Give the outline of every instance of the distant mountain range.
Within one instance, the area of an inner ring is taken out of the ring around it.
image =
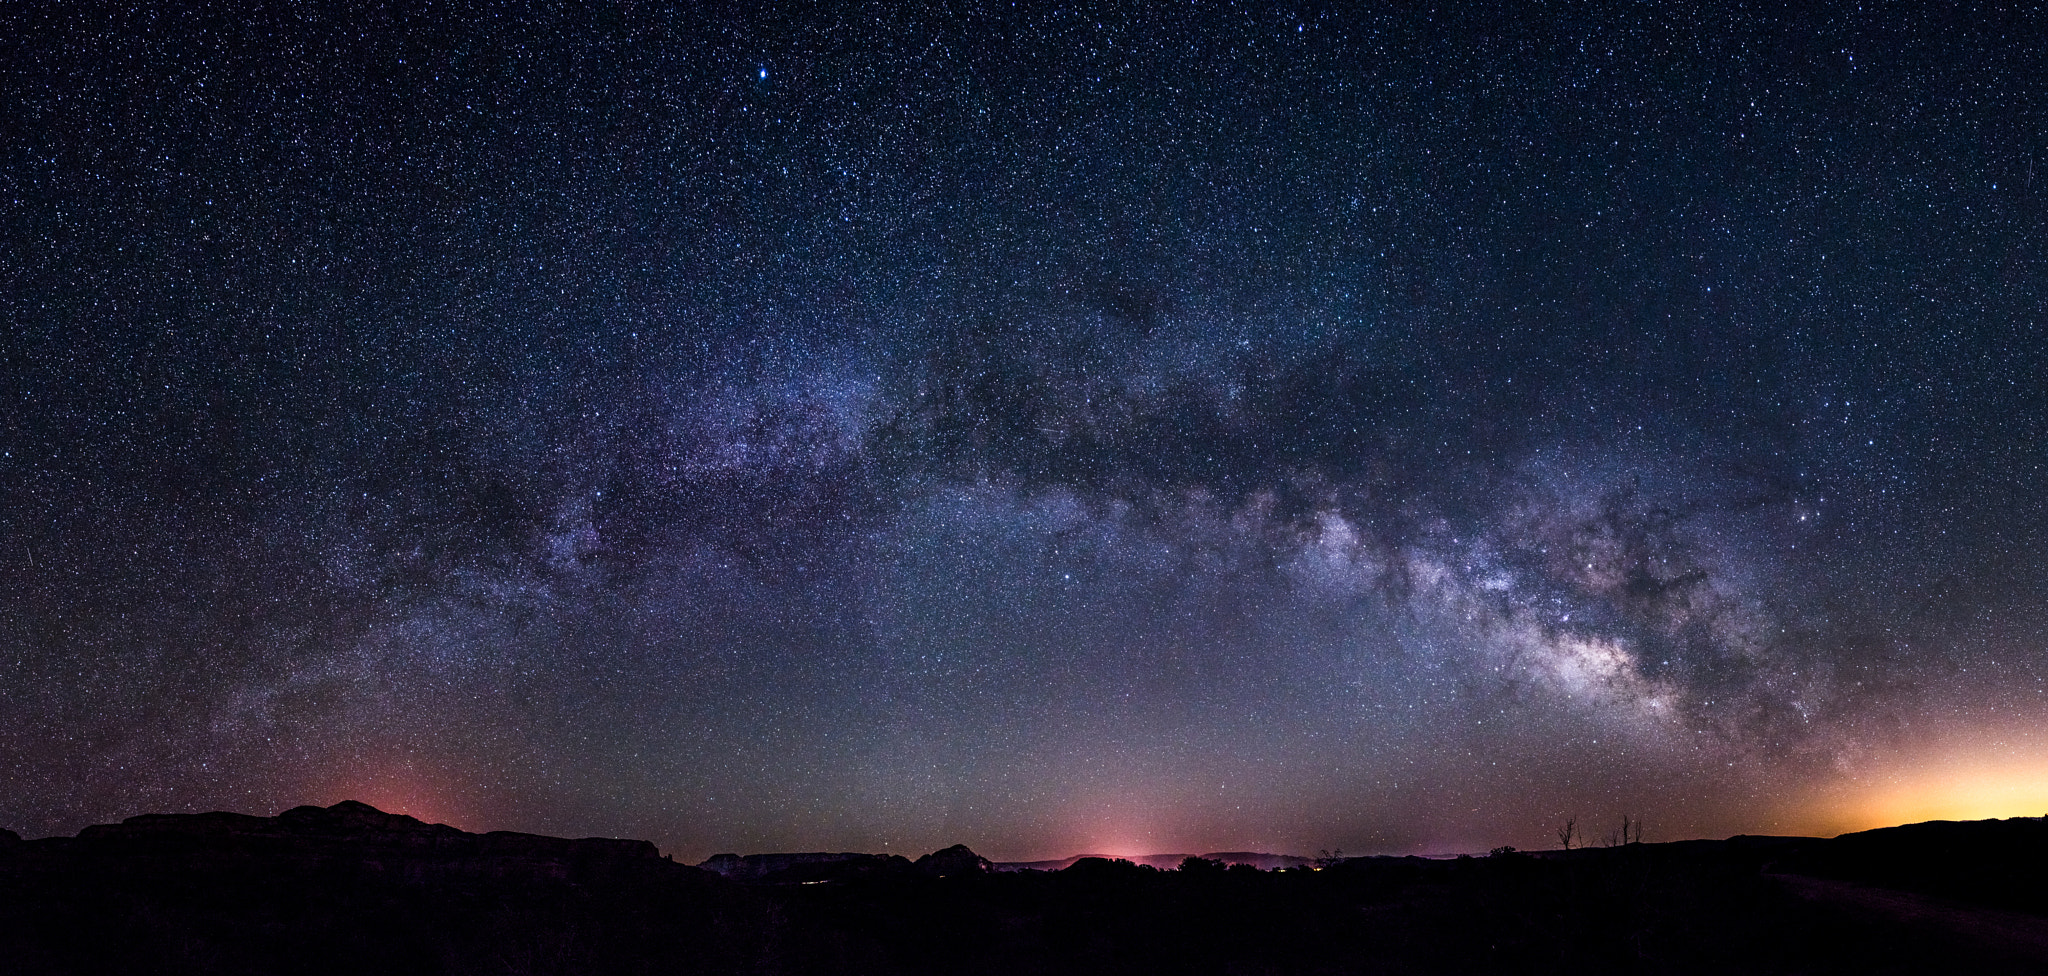
[[[994,862],[993,866],[996,871],[1018,871],[1029,870],[1052,871],[1062,870],[1085,858],[1091,857],[1114,861],[1123,860],[1164,870],[1176,869],[1189,857],[1221,862],[1227,865],[1247,864],[1263,871],[1306,866],[1314,864],[1314,859],[1292,855],[1234,851],[1199,854],[1159,854],[1135,856],[1125,856],[1094,854],[1080,855],[1059,859],[1017,862]]]
[[[999,872],[1062,871],[1085,859],[1136,864],[1161,870],[1177,870],[1190,856],[1229,865],[1247,865],[1262,870],[1302,867],[1314,863],[1312,858],[1255,852],[1220,852],[1197,855],[1161,854],[1125,857],[1110,855],[1078,855],[1060,859],[1014,862],[988,862],[961,844],[912,860],[896,855],[882,855],[852,852],[801,852],[715,855],[696,866],[732,880],[746,882],[802,882],[903,870],[916,870],[946,874],[980,870]]]

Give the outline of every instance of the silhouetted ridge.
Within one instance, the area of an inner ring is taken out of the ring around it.
[[[1113,876],[1129,872],[1158,870],[1145,865],[1140,865],[1126,859],[1091,855],[1078,858],[1059,872],[1062,876],[1082,879]]]
[[[913,869],[910,860],[897,855],[877,855],[847,852],[791,852],[746,855],[718,854],[698,866],[738,882],[768,884],[786,884],[830,880],[841,880],[875,874],[906,873]]]
[[[1172,869],[1120,858],[1080,857],[1060,871],[1000,872],[963,844],[918,857],[825,852],[713,856],[702,871],[660,858],[647,842],[465,832],[351,802],[260,817],[226,813],[139,816],[63,838],[22,841],[0,832],[0,970],[8,975],[125,973],[490,974],[529,972],[896,976],[1275,972],[1451,975],[1478,972],[1843,974],[1949,972],[2037,975],[2048,971],[2048,917],[2024,907],[2040,900],[2048,825],[2038,820],[1919,824],[1832,838],[1748,837],[1450,858],[1357,857],[1307,870],[1259,871],[1244,852],[1185,857]]]
[[[732,880],[755,884],[799,884],[915,874],[942,877],[986,873],[994,869],[994,865],[964,845],[955,845],[920,857],[914,862],[901,856],[842,852],[798,852],[739,855],[731,853],[713,855],[698,866]]]
[[[1773,866],[1776,870],[1934,894],[1942,897],[2031,912],[2048,913],[2048,817],[1976,821],[1933,821],[1850,833],[1819,843],[1805,845]]]
[[[0,843],[0,972],[15,973],[421,973],[754,971],[772,954],[763,945],[782,924],[714,875],[661,858],[649,841],[602,838],[570,839],[506,831],[475,834],[350,801],[327,807],[299,806],[271,818],[231,813],[146,815],[82,830],[76,837]]]
[[[1256,852],[1218,852],[1200,855],[1204,860],[1217,861],[1227,865],[1247,865],[1264,870],[1272,870],[1306,866],[1314,863],[1314,859],[1292,855],[1281,855]]]
[[[310,805],[296,807],[279,814],[277,819],[294,827],[310,831],[333,832],[437,833],[462,833],[457,829],[444,824],[428,824],[408,815],[388,813],[360,801],[345,800],[326,808]]]
[[[658,860],[658,850],[650,841],[603,838],[569,839],[507,831],[472,834],[444,824],[428,824],[410,816],[385,812],[363,802],[349,800],[328,807],[298,806],[271,818],[221,812],[194,814],[156,814],[131,817],[118,824],[88,826],[77,835],[78,843],[119,849],[136,856],[228,849],[299,859],[349,858],[367,850],[398,851],[447,863],[448,870],[501,871],[523,869],[563,875],[570,865],[619,860]]]

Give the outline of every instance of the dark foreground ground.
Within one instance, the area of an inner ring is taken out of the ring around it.
[[[645,842],[469,834],[349,803],[261,818],[227,814],[141,817],[62,838],[25,842],[0,833],[0,973],[1476,973],[2048,973],[2048,821],[2020,820],[1922,824],[1826,839],[1754,837],[1445,860],[1363,857],[1322,869],[1267,872],[1200,862],[1173,872],[1090,858],[1059,872],[993,873],[963,848],[919,860],[865,857],[818,862],[721,863],[741,881],[663,859]]]

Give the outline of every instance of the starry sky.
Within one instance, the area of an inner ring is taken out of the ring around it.
[[[0,15],[0,227],[0,825],[37,837],[146,812],[277,809],[350,798],[468,828],[643,837],[690,861],[723,850],[926,851],[959,841],[995,858],[1236,849],[1405,853],[1551,846],[1565,816],[1595,837],[1629,813],[1657,840],[2048,812],[2048,353],[2043,352],[2048,89],[2040,12],[1877,4],[1791,14],[1722,4],[1284,6],[1201,2],[1145,5],[405,5],[271,3],[215,10],[14,4]]]

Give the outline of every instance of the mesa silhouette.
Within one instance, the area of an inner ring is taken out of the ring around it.
[[[1781,973],[2048,972],[2048,823],[2038,819],[1914,824],[1823,839],[1755,836],[1453,858],[1369,857],[1319,861],[1246,852],[1177,857],[1170,867],[1102,857],[997,865],[960,844],[919,858],[859,853],[720,854],[695,867],[670,861],[645,841],[466,832],[350,802],[259,817],[228,813],[144,816],[33,842],[0,830],[0,970],[16,973],[1199,973],[1726,972]]]

